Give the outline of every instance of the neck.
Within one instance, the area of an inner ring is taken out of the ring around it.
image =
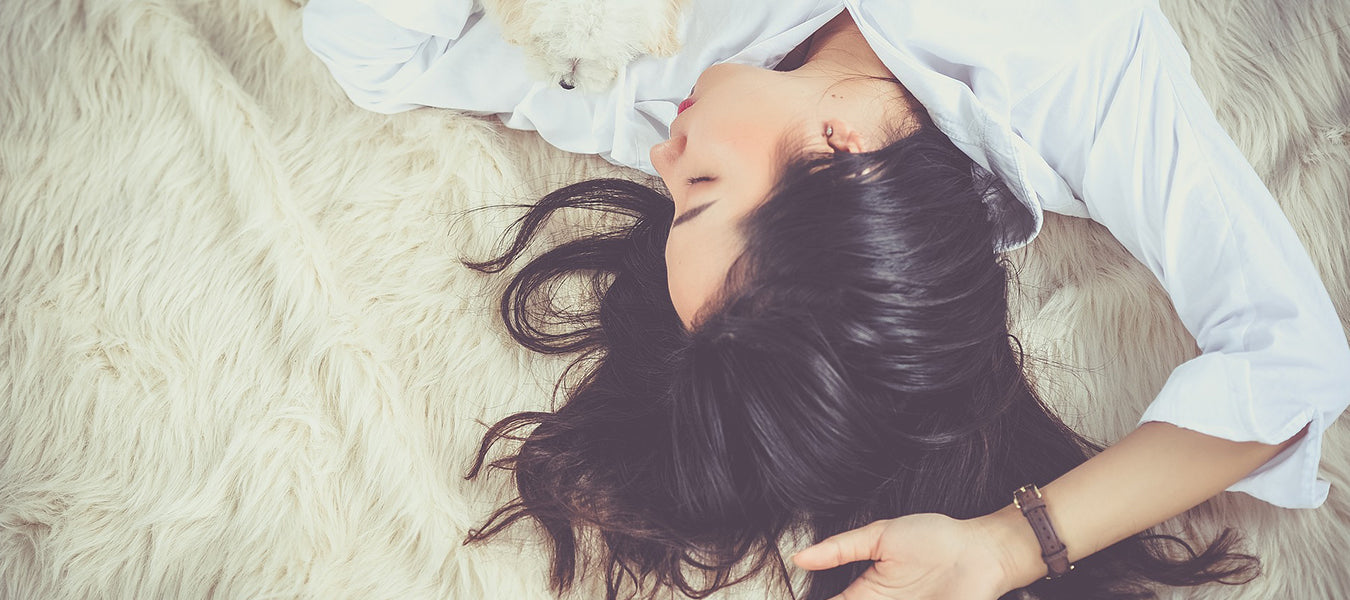
[[[894,76],[871,48],[849,13],[846,9],[817,31],[809,40],[804,59],[797,69],[838,75],[876,77],[890,79]]]
[[[801,63],[786,69],[801,75],[820,78],[828,82],[827,91],[841,101],[861,107],[856,114],[880,115],[880,120],[872,134],[874,140],[888,140],[914,130],[920,122],[914,116],[922,114],[923,108],[896,79],[894,75],[873,50],[849,13],[843,11],[820,29],[797,49]],[[856,124],[866,123],[868,119],[860,118]]]

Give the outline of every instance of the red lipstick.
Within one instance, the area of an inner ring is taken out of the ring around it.
[[[677,108],[677,115],[682,113],[695,103],[695,101],[692,97],[686,99],[679,104]]]

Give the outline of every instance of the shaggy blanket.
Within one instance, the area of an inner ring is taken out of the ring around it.
[[[494,311],[505,278],[465,270],[459,258],[488,256],[516,211],[471,209],[533,199],[567,181],[622,172],[593,157],[568,156],[494,121],[430,108],[387,117],[352,106],[300,38],[300,7],[287,0],[0,0],[0,598],[13,599],[100,598],[549,598],[540,532],[524,524],[488,544],[461,546],[465,533],[512,494],[506,474],[463,480],[485,424],[518,410],[547,408],[563,361],[531,355],[509,341]],[[1274,192],[1312,253],[1346,326],[1350,319],[1350,5],[1340,0],[1218,0],[1164,5],[1193,55],[1193,70],[1222,121]],[[1051,216],[1039,240],[1013,256],[1020,281],[1014,300],[1017,329],[1029,352],[1038,388],[1073,427],[1104,443],[1126,434],[1173,367],[1197,352],[1158,285],[1103,229],[1087,221]],[[1241,494],[1223,494],[1164,526],[1191,539],[1208,539],[1225,526],[1240,527],[1266,573],[1246,587],[1163,591],[1164,597],[1312,600],[1350,598],[1350,570],[1342,554],[1350,538],[1350,419],[1341,418],[1326,435],[1321,475],[1332,483],[1329,501],[1317,510],[1281,510]],[[724,591],[722,598],[786,597],[761,580]],[[595,573],[583,579],[574,597],[596,597]],[[557,224],[555,235],[586,224],[581,217]]]

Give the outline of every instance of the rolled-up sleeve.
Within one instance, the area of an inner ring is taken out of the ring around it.
[[[1222,127],[1191,76],[1186,51],[1161,12],[1145,4],[1134,20],[1103,32],[1086,52],[1014,105],[1013,124],[1082,199],[1091,217],[1106,226],[1122,244],[1159,279],[1202,354],[1176,368],[1139,422],[1162,421],[1228,440],[1283,443],[1307,427],[1305,436],[1230,488],[1286,508],[1314,508],[1324,503],[1330,485],[1317,477],[1324,432],[1350,403],[1350,347],[1325,287],[1295,232],[1266,187]]]

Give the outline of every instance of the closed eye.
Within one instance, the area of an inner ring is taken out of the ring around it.
[[[703,176],[698,177],[693,177],[688,179],[687,182],[689,185],[693,185],[699,183],[710,181],[713,179],[711,177]]]

